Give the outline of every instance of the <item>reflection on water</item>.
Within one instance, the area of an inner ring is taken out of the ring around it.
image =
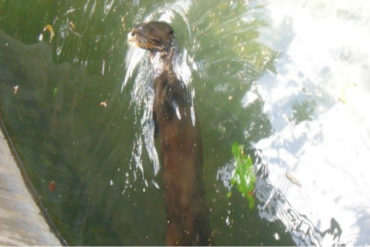
[[[65,2],[66,1],[0,1],[0,105],[1,113],[28,173],[51,217],[69,244],[143,244],[164,244],[165,216],[161,180],[161,167],[155,146],[151,116],[153,74],[146,53],[138,49],[129,48],[126,43],[127,34],[134,25],[147,20],[166,20],[174,27],[180,56],[176,69],[192,91],[194,106],[201,125],[204,155],[204,177],[214,238],[217,244],[250,245],[283,245],[370,244],[368,233],[370,226],[368,167],[370,141],[369,116],[366,111],[370,90],[368,80],[369,56],[367,47],[370,37],[366,32],[370,24],[367,16],[370,6],[366,1],[273,1],[142,1],[96,0]],[[236,141],[244,144],[258,167],[256,210],[250,211],[245,200],[236,193],[227,199],[230,177],[233,167],[231,144]],[[53,26],[55,36],[50,43],[48,33],[41,30],[48,24]],[[55,191],[48,191],[49,181],[55,181]],[[38,41],[41,33],[44,41]]]
[[[370,6],[366,1],[326,1],[298,3],[294,1],[275,1],[266,8],[270,13],[271,29],[261,30],[261,40],[282,53],[276,63],[277,74],[266,74],[257,81],[256,86],[259,97],[264,103],[263,112],[267,114],[274,130],[274,134],[257,142],[255,146],[263,163],[269,166],[268,184],[274,188],[274,192],[261,195],[267,198],[270,193],[269,211],[262,208],[260,215],[269,219],[275,218],[281,220],[292,234],[296,243],[321,245],[336,244],[370,244],[370,239],[368,234],[370,214],[369,207],[369,199],[368,166],[370,141],[368,105],[370,93],[368,85],[369,52],[366,46],[370,39],[366,32],[370,24],[367,14]],[[286,178],[286,173],[292,173],[302,186],[297,186]],[[276,211],[271,215],[270,210]]]

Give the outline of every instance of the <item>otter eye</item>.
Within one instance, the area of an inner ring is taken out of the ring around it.
[[[135,31],[131,31],[131,36],[135,36]]]
[[[170,35],[173,35],[174,33],[173,29],[172,31],[171,29],[169,32]]]

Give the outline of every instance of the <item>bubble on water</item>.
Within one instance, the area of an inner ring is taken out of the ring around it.
[[[231,184],[230,182],[234,168],[234,161],[231,161],[224,166],[218,169],[216,175],[216,179],[222,182],[225,188],[227,188],[230,192],[231,188]]]
[[[155,188],[160,189],[160,188],[157,182],[153,180],[151,181]]]
[[[230,219],[228,215],[225,219],[225,222],[227,226],[230,226]]]

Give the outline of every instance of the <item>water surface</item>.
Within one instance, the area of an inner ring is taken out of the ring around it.
[[[205,185],[215,243],[219,245],[278,245],[369,244],[370,214],[369,182],[370,118],[366,108],[369,102],[369,65],[367,44],[370,38],[366,33],[370,25],[367,15],[370,5],[365,1],[316,1],[312,3],[308,1],[133,1],[103,0],[55,1],[1,0],[0,5],[0,102],[1,114],[26,170],[56,226],[68,243],[75,245],[135,245],[164,244],[165,216],[159,157],[152,134],[153,128],[150,111],[152,100],[152,73],[145,53],[128,47],[126,42],[127,34],[133,25],[150,20],[162,20],[172,23],[182,58],[178,71],[192,93],[194,105],[202,130]],[[231,198],[227,197],[233,164],[231,145],[236,141],[245,145],[247,153],[254,159],[258,175],[256,187],[257,207],[250,211],[245,199],[233,189]],[[51,39],[49,31],[42,31],[50,23],[56,35]],[[51,181],[55,181],[55,191],[48,188]]]

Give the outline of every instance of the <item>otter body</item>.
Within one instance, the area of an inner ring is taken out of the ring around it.
[[[160,57],[162,69],[154,81],[154,91],[153,118],[155,122],[155,136],[159,136],[161,156],[163,168],[163,180],[167,219],[166,245],[210,245],[209,215],[206,204],[202,179],[202,148],[199,122],[192,118],[191,109],[192,104],[190,95],[184,83],[178,79],[172,68],[173,58],[175,54],[174,34],[172,28],[165,22],[151,22],[138,25],[131,32],[131,42],[142,48],[150,50],[152,57]]]
[[[187,245],[191,244],[198,245],[208,243],[208,214],[206,206],[202,181],[202,156],[201,141],[198,123],[194,126],[192,122],[190,108],[189,96],[185,87],[182,82],[178,80],[173,72],[164,71],[156,78],[154,83],[155,91],[155,97],[153,111],[154,115],[154,119],[158,125],[163,169],[163,182],[164,186],[167,218],[167,226],[166,243],[169,245]]]

